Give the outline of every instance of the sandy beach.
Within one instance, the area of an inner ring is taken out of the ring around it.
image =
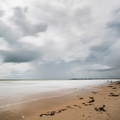
[[[119,120],[120,116],[120,81],[118,82],[108,83],[107,85],[93,88],[94,89],[88,89],[87,91],[85,90],[82,95],[79,90],[73,94],[69,94],[64,96],[52,98],[41,100],[36,101],[28,103],[17,105],[12,106],[12,110],[10,110],[11,108],[11,106],[6,108],[3,109],[5,110],[0,110],[0,120],[102,120],[100,119],[107,120]]]

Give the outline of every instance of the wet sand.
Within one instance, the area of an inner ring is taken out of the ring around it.
[[[86,119],[93,120],[102,120],[100,119],[107,120],[119,120],[120,116],[120,82],[116,82],[112,83],[109,83],[108,85],[91,89],[84,90],[83,88],[82,92],[81,94],[81,90],[77,90],[76,92],[64,96],[51,98],[42,100],[38,100],[33,102],[16,105],[8,107],[5,108],[0,110],[0,120],[80,120],[78,119],[84,120],[88,120]]]
[[[90,89],[92,88],[79,89],[75,88],[76,89],[57,91],[57,93],[55,92],[51,92],[53,93],[49,92],[45,93],[45,96],[48,96],[48,98],[40,99],[33,101],[31,101],[33,99],[37,96],[41,96],[41,94],[39,94],[33,95],[28,97],[30,100],[28,100],[26,97],[26,101],[29,101],[31,102],[20,103],[22,104],[16,104],[4,107],[1,109],[0,110],[0,120],[21,120],[26,119],[28,120],[33,118],[39,115],[36,114],[38,114],[42,111],[46,110],[46,109],[54,107],[75,99],[78,94],[85,95],[89,93],[94,90],[95,90],[94,88]],[[53,97],[54,95],[56,97]],[[52,97],[50,97],[51,95]],[[74,92],[71,92],[72,91]]]

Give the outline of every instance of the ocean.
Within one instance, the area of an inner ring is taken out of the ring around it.
[[[18,104],[22,104],[23,103],[37,100],[42,99],[54,97],[72,93],[78,89],[81,88],[87,88],[85,89],[92,87],[102,85],[107,83],[107,80],[44,80],[46,81],[42,80],[37,81],[31,80],[23,81],[19,81],[15,80],[17,81],[0,81],[0,109],[10,106]],[[59,92],[62,91],[63,91],[64,89],[64,92]],[[49,97],[48,95],[47,93],[49,93]],[[55,94],[51,94],[54,93],[55,91]]]

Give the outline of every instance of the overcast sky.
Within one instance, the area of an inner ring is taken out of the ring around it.
[[[0,0],[0,79],[69,79],[75,77],[79,78],[96,77],[120,77],[120,0]]]

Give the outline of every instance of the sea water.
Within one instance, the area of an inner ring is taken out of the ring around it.
[[[1,109],[5,107],[23,103],[37,100],[42,99],[44,99],[49,96],[44,96],[48,93],[56,92],[56,94],[50,94],[49,97],[61,96],[67,94],[69,94],[73,92],[79,88],[87,88],[95,86],[102,85],[108,82],[106,81],[108,80],[48,80],[30,81],[19,81],[15,80],[17,81],[0,81],[0,109]],[[35,94],[40,94],[36,96],[29,99],[25,99],[32,95],[34,95]],[[66,91],[61,93],[56,91],[63,91],[61,90],[66,90]]]

